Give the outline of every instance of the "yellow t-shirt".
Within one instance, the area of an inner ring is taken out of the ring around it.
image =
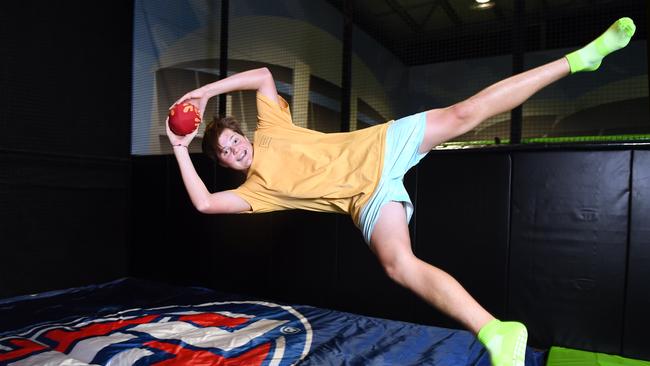
[[[232,191],[250,204],[253,212],[257,213],[289,209],[301,209],[314,211],[347,213],[351,215],[354,222],[358,225],[361,208],[367,202],[379,181],[383,164],[385,140],[388,123],[346,133],[323,133],[293,125],[288,103],[280,96],[280,106],[258,92],[257,97],[258,125],[254,135],[253,161],[248,171],[246,181],[239,187]]]

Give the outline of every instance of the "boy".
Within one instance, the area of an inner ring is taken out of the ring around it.
[[[493,365],[524,365],[527,331],[523,324],[516,322],[502,322],[496,319],[471,297],[457,281],[445,272],[419,259],[412,254],[408,226],[413,207],[402,182],[404,174],[437,145],[468,132],[489,117],[515,108],[544,87],[572,73],[596,70],[605,56],[627,45],[636,29],[630,18],[622,18],[610,26],[605,33],[586,46],[557,60],[498,82],[466,100],[446,108],[434,109],[366,129],[345,133],[326,134],[293,126],[287,102],[277,94],[273,77],[266,68],[247,71],[201,87],[184,95],[177,102],[189,101],[197,105],[202,115],[209,98],[219,94],[240,90],[257,90],[258,123],[253,146],[232,118],[216,119],[207,126],[203,142],[204,151],[223,166],[244,172],[247,180],[237,189],[214,193],[208,191],[193,167],[187,149],[196,131],[186,136],[175,136],[167,127],[167,132],[180,168],[184,184],[195,207],[202,213],[265,212],[286,209],[302,209],[350,214],[373,252],[378,258],[389,277],[458,321],[475,334],[488,350]]]

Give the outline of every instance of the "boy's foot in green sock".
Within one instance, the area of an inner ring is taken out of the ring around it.
[[[527,331],[525,326],[518,322],[504,322],[494,319],[483,327],[478,334],[478,338],[487,349],[490,355],[491,362],[493,366],[525,366],[525,357],[527,337]]]
[[[583,71],[592,71],[598,69],[604,57],[613,52],[626,46],[629,42],[634,33],[636,28],[632,19],[624,17],[618,20],[609,27],[603,34],[583,48],[566,55],[572,73]]]

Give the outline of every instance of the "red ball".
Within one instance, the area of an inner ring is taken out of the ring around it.
[[[201,122],[201,118],[197,107],[188,102],[185,102],[180,104],[175,104],[169,112],[169,126],[172,132],[177,135],[182,136],[186,135],[196,130]]]

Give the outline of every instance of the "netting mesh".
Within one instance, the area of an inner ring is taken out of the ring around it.
[[[589,42],[600,34],[617,18],[627,15],[636,21],[637,33],[626,50],[609,55],[597,72],[577,74],[546,87],[522,105],[521,142],[609,141],[629,139],[644,140],[650,132],[650,107],[648,101],[647,4],[642,0],[588,2],[576,0],[523,1],[523,8],[515,8],[516,0],[500,0],[490,9],[478,10],[474,1],[421,2],[402,0],[376,2],[357,0],[352,3],[351,57],[349,75],[345,73],[344,1],[281,1],[243,0],[229,2],[228,27],[228,75],[258,67],[268,67],[274,76],[279,94],[289,102],[295,124],[324,132],[336,132],[347,124],[353,130],[432,109],[450,106],[511,75],[557,59]],[[206,83],[219,79],[220,55],[221,0],[177,0],[171,5],[148,0],[140,0],[136,2],[134,67],[133,153],[168,153],[164,128],[164,120],[168,106],[184,93]],[[518,125],[509,111],[490,118],[471,131],[452,140],[448,145],[472,145],[510,142],[512,129]],[[229,93],[225,112],[241,121],[244,132],[251,136],[256,124],[255,94],[246,91]],[[210,120],[217,112],[217,97],[208,106],[205,118]],[[349,102],[350,119],[342,121],[342,106]],[[350,90],[343,89],[346,76],[352,80]],[[191,149],[198,151],[200,132]]]
[[[616,138],[644,139],[643,134],[650,134],[650,106],[648,102],[648,73],[646,16],[641,2],[621,1],[610,7],[610,11],[604,12],[591,8],[586,8],[578,15],[548,19],[541,17],[534,19],[538,31],[531,36],[539,43],[539,49],[526,52],[524,58],[527,69],[560,57],[590,42],[604,31],[617,19],[624,16],[631,17],[637,25],[637,32],[628,46],[624,50],[608,55],[595,73],[578,73],[550,86],[534,96],[524,104],[523,139],[530,141],[552,141],[556,138],[562,138],[577,137],[576,141],[610,141]],[[575,2],[566,2],[566,12],[570,14]]]

